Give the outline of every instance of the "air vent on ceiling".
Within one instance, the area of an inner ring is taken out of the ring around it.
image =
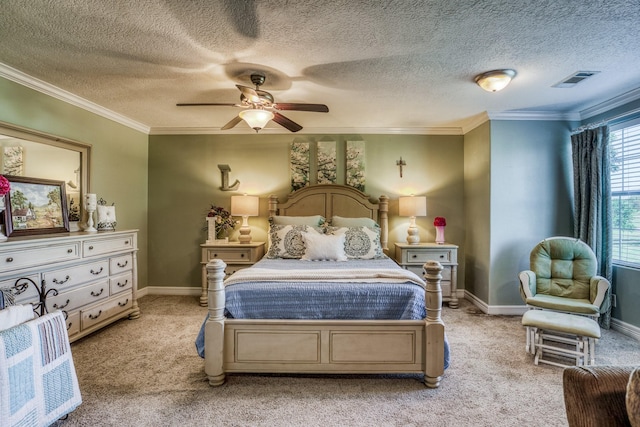
[[[577,84],[591,77],[600,71],[578,71],[569,76],[558,83],[552,86],[558,88],[568,88],[573,87]]]

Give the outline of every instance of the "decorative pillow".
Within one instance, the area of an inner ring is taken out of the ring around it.
[[[281,225],[305,225],[313,227],[318,227],[325,223],[325,219],[322,215],[314,215],[312,216],[274,216],[269,218],[270,224]]]
[[[325,260],[342,261],[347,261],[347,257],[344,248],[345,236],[344,234],[336,235],[329,235],[309,233],[304,233],[303,238],[305,242],[306,248],[305,252],[301,259],[311,261],[321,261]]]
[[[348,259],[366,259],[383,258],[384,255],[380,241],[380,229],[358,226],[360,227],[327,227],[327,234],[341,235],[345,234],[345,243],[344,248]]]
[[[314,227],[303,225],[282,225],[272,224],[270,227],[269,237],[270,245],[266,257],[272,259],[280,258],[299,259],[305,254],[305,243],[303,237],[304,234],[320,234]]]
[[[626,405],[627,413],[630,423],[634,427],[640,427],[640,368],[636,368],[631,373],[627,387],[626,396]]]
[[[378,228],[379,226],[376,221],[370,218],[365,217],[349,218],[337,216],[333,216],[331,220],[331,226],[338,227],[356,227],[361,226],[373,228]]]

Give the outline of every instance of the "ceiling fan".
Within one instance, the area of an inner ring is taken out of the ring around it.
[[[230,106],[244,108],[240,113],[221,128],[221,130],[227,130],[236,126],[240,121],[245,120],[249,126],[257,132],[265,126],[271,120],[272,120],[292,132],[297,132],[303,127],[278,112],[286,110],[297,111],[322,112],[329,112],[328,106],[321,104],[295,103],[276,103],[273,96],[268,92],[258,89],[265,81],[265,75],[256,73],[250,75],[251,81],[255,86],[255,89],[246,86],[235,85],[241,92],[239,104],[229,103],[178,103],[177,106]]]

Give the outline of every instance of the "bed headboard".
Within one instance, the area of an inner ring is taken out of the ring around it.
[[[351,218],[360,217],[367,217],[377,221],[381,229],[381,243],[383,250],[388,251],[388,196],[381,195],[376,204],[370,201],[369,196],[350,186],[330,184],[319,184],[301,188],[290,194],[286,202],[280,203],[275,195],[269,196],[269,217],[278,215],[297,216],[322,215],[328,220],[334,215]]]

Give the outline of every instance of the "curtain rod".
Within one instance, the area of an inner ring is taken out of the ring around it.
[[[581,126],[571,131],[572,135],[583,131],[589,129],[593,129],[601,126],[610,124],[611,122],[618,121],[622,119],[627,118],[631,119],[634,115],[640,114],[640,107],[605,119],[603,119],[597,122],[589,123]]]

